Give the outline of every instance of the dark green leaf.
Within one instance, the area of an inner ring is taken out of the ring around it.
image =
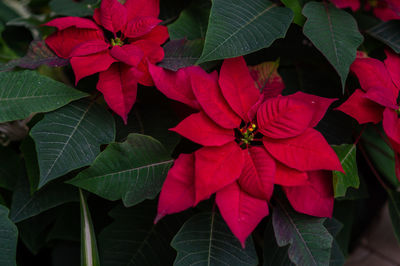
[[[264,237],[263,254],[264,262],[263,266],[274,266],[278,265],[283,266],[290,266],[295,265],[290,260],[288,256],[288,250],[289,246],[283,247],[278,247],[273,228],[272,221],[269,221],[267,225],[266,229],[264,233]]]
[[[202,213],[194,216],[186,222],[171,242],[171,246],[177,250],[178,254],[174,262],[174,266],[198,265],[228,265],[232,266],[257,265],[258,261],[252,238],[250,236],[247,240],[245,249],[242,248],[237,238],[233,235],[220,215],[214,212],[212,213]]]
[[[281,1],[284,5],[292,10],[294,14],[294,17],[293,22],[297,24],[302,27],[304,24],[306,19],[305,18],[302,14],[302,7],[298,0],[281,0]]]
[[[211,12],[203,51],[198,63],[209,61],[240,56],[256,51],[269,46],[277,39],[284,37],[293,19],[293,13],[290,9],[276,6],[276,4],[266,0],[213,0],[212,5]]]
[[[50,113],[45,114],[44,118],[33,127],[30,133],[35,142],[40,170],[40,177],[39,188],[44,186],[48,182],[57,178],[67,173],[72,170],[91,164],[96,157],[100,152],[100,145],[109,143],[115,139],[115,124],[112,115],[102,107],[86,100],[82,100],[70,104],[60,109]]]
[[[334,197],[345,197],[346,193],[348,187],[358,188],[360,184],[358,173],[356,158],[356,145],[352,144],[343,144],[341,145],[336,145],[332,146],[339,158],[345,173],[344,175],[342,172],[337,171],[333,171],[333,179]]]
[[[33,71],[27,71],[15,72],[0,72],[0,122],[4,122],[9,121],[26,118],[32,113],[41,112],[48,112],[56,109],[74,100],[87,96],[87,94],[83,93],[54,80],[44,76],[42,76]]]
[[[396,20],[389,20],[391,21],[383,22],[375,26],[368,30],[367,31],[368,34],[386,44],[393,49],[396,53],[400,53],[400,21]]]
[[[277,242],[280,247],[290,245],[288,252],[290,260],[297,265],[307,265],[311,266],[316,265],[328,265],[329,263],[333,239],[323,224],[326,218],[318,218],[298,213],[292,210],[287,204],[277,201],[278,204],[273,208],[273,213],[272,218],[275,235]]]
[[[345,258],[336,240],[337,239],[333,239],[332,247],[329,265],[332,266],[343,266],[345,262]],[[325,219],[324,225],[331,235],[334,237],[340,232],[343,226],[340,222],[333,218],[329,219]]]
[[[182,214],[176,215],[171,215],[164,218],[156,224],[153,223],[156,213],[156,205],[152,202],[146,201],[132,208],[126,208],[121,205],[114,208],[109,214],[115,221],[104,229],[99,236],[99,247],[100,251],[101,265],[106,266],[133,265],[172,265],[176,254],[174,250],[170,247],[170,241],[182,225],[184,221]]]
[[[64,66],[69,64],[68,60],[59,57],[50,50],[46,45],[44,41],[32,41],[30,45],[27,53],[24,57],[12,60],[6,64],[0,67],[0,71],[9,70],[17,66],[22,68],[35,69],[44,64],[53,67],[59,67]]]
[[[17,227],[12,223],[8,217],[9,210],[4,206],[0,205],[0,261],[0,265],[5,266],[16,266],[16,252],[18,233]]]
[[[30,189],[31,193],[33,193],[37,190],[40,178],[40,174],[34,140],[29,136],[27,136],[23,141],[20,146],[20,149],[23,155],[26,170],[30,185]]]
[[[75,187],[62,183],[53,183],[35,192],[32,196],[30,193],[30,186],[26,177],[22,175],[19,179],[16,189],[13,194],[10,213],[10,219],[16,223],[37,215],[45,211],[65,203],[78,200],[78,192]]]
[[[68,241],[80,242],[80,230],[81,230],[79,213],[80,205],[75,203],[66,204],[59,208],[57,208],[58,213],[55,222],[53,226],[50,230],[47,236],[46,241],[48,242],[55,239],[67,240]]]
[[[138,134],[130,134],[125,142],[121,143],[112,143],[98,156],[90,168],[83,171],[75,178],[69,181],[69,183],[87,190],[109,200],[115,200],[122,199],[126,206],[132,206],[146,199],[152,199],[156,197],[160,190],[169,169],[173,161],[161,143],[151,137]]]
[[[343,90],[350,66],[355,59],[358,46],[362,43],[363,38],[358,29],[355,19],[348,13],[335,7],[331,4],[316,2],[308,2],[303,9],[303,14],[308,18],[304,25],[303,32],[308,37],[318,50],[320,50],[323,54],[333,66],[339,75],[341,79]]]
[[[174,22],[168,26],[168,30],[171,40],[187,38],[188,40],[203,39],[205,38],[208,22],[210,11],[210,6],[208,2],[205,2],[201,4],[197,3],[182,11],[178,19]]]
[[[72,1],[66,0],[68,1],[62,0],[51,0],[49,4],[50,7],[52,11],[59,15],[70,16],[76,16],[78,17],[89,16],[93,15],[93,5],[100,1],[94,0]]]
[[[15,151],[10,148],[0,146],[0,187],[10,190],[13,190],[16,184],[17,178],[19,174],[20,166],[21,166],[20,159],[18,155]]]
[[[181,68],[193,65],[196,63],[200,56],[203,48],[203,40],[199,39],[195,40],[188,40],[183,39],[179,40],[172,40],[165,44],[164,49],[165,55],[163,61],[158,65],[164,68],[176,71]]]
[[[367,152],[369,157],[372,161],[377,170],[393,185],[396,187],[400,185],[400,184],[396,176],[395,169],[394,153],[393,150],[383,138],[384,134],[382,130],[375,127],[369,127],[365,129],[362,135],[362,144],[365,148]]]
[[[390,190],[388,191],[389,199],[389,205],[388,203],[389,212],[392,223],[393,228],[396,238],[400,244],[400,192]]]
[[[94,231],[90,213],[86,199],[83,194],[81,189],[79,189],[80,200],[81,220],[81,266],[99,266],[100,264],[96,240],[96,236]]]

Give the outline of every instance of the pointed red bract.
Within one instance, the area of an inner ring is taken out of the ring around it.
[[[220,146],[235,140],[235,132],[231,129],[226,129],[221,127],[216,124],[203,112],[199,112],[191,115],[185,119],[175,127],[169,130],[171,130],[192,141],[205,146]]]
[[[375,7],[373,11],[375,16],[379,18],[384,21],[395,20],[396,18],[396,20],[400,19],[400,1],[398,0],[379,0],[381,1],[377,1],[377,6]]]
[[[116,63],[111,66],[108,70],[100,73],[99,77],[99,81],[97,85],[98,90],[103,93],[105,101],[107,102],[108,106],[124,120],[125,124],[127,123],[127,118],[128,114],[132,107],[136,99],[137,89],[137,82],[135,78],[136,74],[135,69],[129,66],[120,63]]]
[[[253,196],[261,199],[268,200],[271,198],[273,191],[274,179],[276,171],[275,162],[274,160],[263,147],[256,146],[254,147],[250,147],[247,149],[243,150],[244,164],[242,172],[237,182],[240,186],[242,190]]]
[[[191,67],[187,68],[182,68],[175,72],[150,64],[149,67],[149,71],[154,81],[155,85],[163,94],[169,98],[183,103],[195,109],[199,109],[199,105],[194,95],[191,87],[191,83],[189,73]]]
[[[150,32],[140,37],[141,40],[146,40],[151,41],[159,45],[163,44],[169,37],[168,29],[166,26],[158,25]],[[134,42],[137,39],[133,39]]]
[[[242,172],[244,160],[242,151],[236,143],[232,141],[220,147],[203,147],[195,152],[195,176],[196,198],[195,202],[196,204],[201,201],[210,197],[214,193],[237,180]]]
[[[385,65],[393,82],[395,84],[397,91],[397,95],[400,89],[400,57],[392,52],[393,51],[385,50],[386,55],[387,57],[384,62]],[[395,94],[396,96],[396,91]]]
[[[236,182],[217,192],[216,197],[216,202],[222,216],[235,236],[239,239],[243,248],[245,247],[245,242],[247,238],[263,218],[269,214],[268,203],[264,200],[253,197],[241,190],[239,185]]]
[[[194,186],[195,182],[194,169],[194,154],[181,154],[175,161],[173,167],[169,171],[161,191],[158,203],[158,213],[155,222],[156,222],[164,216],[168,214],[177,213],[193,206],[194,206],[195,196],[195,190]]]
[[[336,108],[336,109],[341,111],[347,114],[357,120],[361,124],[370,122],[375,123],[379,123],[382,119],[382,115],[384,108],[378,104],[372,101],[365,97],[365,93],[361,90],[357,89],[343,104]]]
[[[135,38],[150,33],[152,29],[153,29],[162,21],[154,17],[136,17],[127,23],[125,30],[124,28],[124,33],[127,37],[131,38]]]
[[[116,59],[119,61],[132,66],[138,66],[138,65],[141,61],[144,55],[143,51],[138,47],[135,45],[128,45],[130,44],[122,46],[115,46],[110,50],[110,54]]]
[[[282,163],[290,167],[300,171],[331,170],[343,171],[341,164],[336,154],[321,134],[316,129],[308,128],[304,133],[296,137],[285,139],[273,139],[265,137],[263,139],[263,143],[268,152],[276,159]]]
[[[314,115],[313,109],[302,101],[283,96],[279,96],[274,98],[268,99],[259,107],[257,114],[257,121],[259,130],[263,135],[271,138],[282,139],[297,136],[304,132],[309,127]]]
[[[108,49],[111,46],[102,40],[90,40],[92,41],[83,42],[75,46],[71,52],[69,56],[72,57],[86,56],[89,55],[101,52]]]
[[[222,94],[218,85],[217,81],[212,74],[208,74],[202,69],[199,68],[191,72],[191,81],[192,87],[194,94],[200,105],[206,114],[214,121],[222,127],[231,129],[239,127],[241,120],[239,116],[233,111],[227,103]]]
[[[309,184],[304,186],[287,187],[283,187],[283,188],[288,199],[291,204],[296,211],[306,214],[319,217],[332,217],[333,207],[334,201],[332,185],[332,173],[325,171],[314,171],[308,173]]]
[[[248,112],[252,106],[256,103],[260,96],[260,92],[258,90],[255,86],[254,81],[250,75],[245,61],[244,61],[243,57],[236,57],[238,58],[228,59],[224,60],[220,71],[219,82],[220,87],[223,95],[226,100],[232,109],[245,121],[250,121],[248,116]]]
[[[158,17],[159,15],[159,0],[126,0],[125,4],[124,5],[127,10],[128,17],[128,21],[129,21],[138,16],[145,16]]]
[[[283,164],[278,161],[276,161],[276,167],[275,184],[281,185],[284,186],[300,186],[308,184],[307,179],[308,181],[308,177],[307,172],[299,171],[295,169],[289,167]]]
[[[106,29],[110,31],[115,34],[119,31],[124,29],[127,22],[127,11],[125,7],[117,0],[102,0],[98,13],[101,25]]]

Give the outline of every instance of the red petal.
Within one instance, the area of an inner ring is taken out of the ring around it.
[[[157,18],[159,15],[159,0],[127,0],[124,5],[126,7],[128,15],[128,21],[129,21],[137,16],[149,16]]]
[[[126,64],[137,67],[144,55],[144,54],[140,48],[134,45],[128,45],[130,44],[126,45],[120,46],[115,46],[111,48],[110,54],[117,60]]]
[[[73,49],[70,54],[70,57],[86,56],[92,54],[101,52],[107,49],[110,45],[105,42],[106,41],[98,40],[93,40],[91,41],[83,42],[83,43],[76,45]]]
[[[263,139],[263,143],[268,152],[276,159],[288,166],[297,170],[302,171],[325,170],[332,170],[343,171],[341,164],[335,152],[329,145],[321,133],[314,129],[308,128],[304,133],[296,137],[285,139],[272,139],[265,137]]]
[[[116,60],[110,56],[108,51],[98,53],[82,57],[72,57],[70,61],[76,78],[75,83],[76,84],[84,77],[100,72],[107,70],[113,62],[116,62]]]
[[[140,37],[140,40],[146,40],[151,41],[155,43],[160,45],[164,43],[169,37],[168,29],[166,26],[158,25],[146,35]]]
[[[307,94],[302,92],[298,92],[294,94],[293,94],[287,97],[301,101],[305,104],[307,105],[307,107],[313,110],[313,116],[311,121],[309,125],[309,127],[315,127],[320,121],[324,116],[327,110],[332,103],[338,99],[333,99],[316,96],[317,95]]]
[[[134,19],[130,20],[123,31],[125,35],[126,36],[130,38],[136,38],[144,35],[150,33],[150,31],[156,27],[163,20],[160,20],[154,17],[135,17]]]
[[[312,121],[314,116],[313,109],[302,101],[286,96],[279,96],[274,98],[268,99],[261,105],[257,112],[257,121],[260,132],[267,137],[279,139],[291,137],[299,135],[307,129]]]
[[[287,187],[283,187],[289,201],[295,210],[302,213],[314,216],[321,217],[332,217],[333,207],[334,201],[332,185],[332,176],[330,172],[324,171],[314,171],[308,173],[309,184],[305,186]]]
[[[347,114],[357,120],[361,124],[370,122],[377,123],[382,120],[382,115],[384,108],[380,105],[372,101],[365,97],[365,92],[359,89],[357,89],[343,104],[336,108],[336,109],[341,111]]]
[[[125,7],[117,0],[102,0],[99,10],[96,14],[96,20],[100,20],[100,24],[106,29],[116,34],[120,30],[124,29],[127,23],[127,11]]]
[[[70,27],[64,30],[56,32],[47,37],[45,41],[48,46],[59,56],[63,58],[69,58],[70,54],[74,47],[82,43],[89,41],[99,40],[104,42],[104,37],[102,32],[94,30],[80,29],[74,27]]]
[[[233,233],[238,239],[240,241],[243,248],[245,247],[245,242],[247,238],[252,232],[263,218],[269,214],[268,206],[266,201],[251,196],[240,189],[239,185],[236,182],[216,193],[216,202],[222,216]]]
[[[253,197],[268,200],[271,198],[273,191],[275,173],[276,173],[275,161],[267,152],[264,147],[259,147],[255,146],[248,149],[243,150],[244,160],[244,164],[242,172],[238,180],[238,184],[240,185],[241,189]]]
[[[359,0],[331,0],[331,1],[336,7],[341,8],[351,8],[353,12],[354,12],[360,8],[360,4]]]
[[[254,81],[250,75],[245,61],[242,56],[237,58],[225,59],[223,63],[220,71],[219,84],[223,95],[226,100],[230,106],[242,119],[246,121],[251,121],[247,115],[247,114],[250,109],[257,101],[260,97],[260,93],[255,86]]]
[[[384,62],[385,65],[390,75],[393,82],[397,88],[397,93],[399,92],[400,86],[400,58],[396,53],[395,55],[392,51],[386,50],[385,51],[387,57]]]
[[[278,161],[276,161],[276,169],[275,184],[281,185],[284,186],[299,186],[306,185],[307,183],[308,177],[307,172],[299,171],[292,168],[286,166]]]
[[[398,0],[386,0],[384,1],[378,1],[378,2],[377,6],[373,9],[374,15],[384,21],[395,20],[400,19],[400,1]]]
[[[156,87],[165,95],[169,98],[186,104],[195,109],[199,109],[199,105],[193,93],[191,85],[189,73],[191,68],[199,68],[198,66],[185,68],[182,68],[175,72],[150,64],[149,65],[149,71],[154,81]]]
[[[357,58],[352,64],[350,69],[355,73],[359,80],[362,89],[366,91],[372,88],[378,88],[385,91],[386,97],[391,99],[395,102],[397,98],[397,94],[398,90],[394,85],[391,78],[389,73],[386,68],[383,62],[373,58]]]
[[[397,109],[397,106],[396,99],[392,93],[392,92],[388,90],[389,89],[384,87],[381,87],[377,88],[371,88],[366,92],[364,97],[365,97],[385,107],[388,107],[393,109]]]
[[[124,120],[125,124],[127,123],[127,116],[136,100],[137,88],[137,82],[135,78],[136,74],[135,69],[132,67],[118,63],[119,64],[113,64],[107,71],[101,72],[99,76],[99,80],[97,84],[97,89],[103,93],[105,101],[107,102],[108,106]]]
[[[210,119],[207,116],[204,112],[199,112],[201,113],[196,113],[189,116],[180,123],[174,128],[169,129],[179,134],[192,141],[205,146],[220,146],[235,140],[235,135],[234,130],[230,129],[226,129],[221,127],[216,124]]]
[[[147,40],[140,40],[132,43],[130,44],[136,46],[142,50],[144,54],[144,56],[150,63],[154,64],[162,60],[164,56],[164,51],[160,45],[154,42]]]
[[[89,19],[78,17],[63,17],[61,18],[57,18],[50,21],[45,24],[44,25],[44,26],[48,26],[55,27],[59,30],[63,30],[70,27],[73,27],[81,29],[88,29],[101,30],[99,26],[91,20]]]
[[[196,204],[202,200],[209,198],[214,193],[238,179],[242,171],[244,162],[242,150],[240,148],[236,143],[232,141],[222,146],[214,147],[203,147],[195,152],[195,178],[196,198],[195,202]]]
[[[161,191],[158,203],[158,213],[155,222],[156,222],[164,216],[168,214],[177,213],[194,206],[195,194],[195,189],[194,184],[195,180],[194,173],[194,154],[181,154],[175,161],[173,167],[169,171]]]
[[[197,71],[191,71],[191,79],[193,91],[195,96],[201,106],[208,116],[218,124],[225,128],[234,128],[239,127],[241,120],[229,106],[225,100],[221,92],[217,81],[212,74],[208,74],[200,68],[196,68]]]

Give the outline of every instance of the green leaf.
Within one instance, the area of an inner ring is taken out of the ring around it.
[[[391,190],[388,190],[389,201],[388,206],[393,229],[397,240],[400,244],[400,192],[395,191]]]
[[[8,217],[9,210],[4,206],[0,205],[0,261],[0,265],[5,266],[16,266],[16,253],[18,233],[17,227],[13,223]]]
[[[284,5],[292,10],[294,14],[294,17],[293,22],[302,27],[304,24],[306,19],[305,18],[302,14],[302,7],[298,0],[281,0],[281,1]]]
[[[44,186],[48,182],[57,178],[67,173],[72,170],[85,166],[90,165],[100,152],[100,145],[109,143],[115,139],[115,124],[112,115],[102,107],[86,100],[82,100],[70,104],[60,109],[50,113],[45,114],[44,118],[33,127],[30,133],[35,142],[40,170],[40,175],[39,188]]]
[[[336,239],[333,239],[332,248],[331,252],[329,265],[332,266],[343,266],[345,262],[345,258],[343,253],[340,248],[338,243],[337,243]],[[325,228],[329,231],[330,234],[334,237],[340,232],[343,226],[339,221],[333,218],[329,219],[326,219],[324,223]]]
[[[198,63],[220,59],[235,57],[247,54],[270,46],[276,39],[284,37],[290,25],[293,18],[293,13],[290,9],[276,6],[276,4],[266,0],[213,0],[205,42],[204,49]]]
[[[40,174],[35,145],[34,140],[29,136],[27,136],[22,142],[20,146],[20,149],[23,155],[26,170],[30,185],[30,190],[31,194],[35,192],[37,190],[40,178]]]
[[[340,197],[345,197],[346,193],[348,187],[358,188],[360,184],[358,173],[356,158],[356,145],[352,144],[343,144],[341,145],[336,145],[332,146],[339,158],[343,168],[345,174],[341,172],[337,171],[333,171],[333,182],[334,194],[335,198]]]
[[[347,76],[348,75],[350,66],[355,59],[358,46],[362,43],[363,38],[358,29],[355,19],[348,13],[335,7],[331,4],[316,2],[308,2],[303,9],[303,14],[308,18],[304,25],[303,32],[311,41],[320,52],[325,56],[335,69],[340,76],[343,89],[344,89]]]
[[[267,225],[264,233],[264,237],[263,254],[264,262],[263,266],[274,266],[278,265],[283,266],[290,266],[295,265],[290,260],[288,256],[288,250],[289,246],[281,247],[278,246],[274,233],[272,222],[271,219]]]
[[[323,224],[326,218],[318,218],[298,213],[292,210],[287,204],[277,201],[277,205],[273,209],[273,213],[272,218],[275,235],[278,245],[281,247],[289,245],[288,254],[291,261],[297,265],[306,265],[310,266],[317,265],[329,265],[331,251],[333,238]]]
[[[183,39],[179,40],[172,40],[165,44],[164,49],[165,55],[162,62],[158,65],[164,68],[171,70],[176,71],[181,68],[194,65],[200,57],[203,47],[204,41],[200,39],[194,40],[188,40]]]
[[[30,193],[30,187],[27,178],[23,175],[21,175],[16,188],[13,194],[10,212],[10,219],[16,223],[37,215],[45,211],[65,203],[78,200],[78,196],[77,189],[72,186],[62,183],[53,183],[35,192],[32,196]]]
[[[0,122],[4,122],[9,121],[26,118],[32,113],[41,112],[49,112],[69,103],[70,102],[87,96],[87,94],[76,90],[61,83],[44,76],[42,76],[33,71],[25,70],[27,71],[13,72],[0,72]]]
[[[367,31],[368,34],[377,39],[381,41],[393,49],[396,53],[400,53],[400,21],[396,20],[389,20],[391,21],[383,22],[375,26],[368,30]]]
[[[112,143],[97,157],[91,167],[79,173],[77,177],[69,181],[69,183],[89,191],[109,200],[122,200],[126,206],[132,206],[146,199],[152,199],[156,197],[160,190],[169,169],[173,161],[161,143],[151,137],[138,134],[130,134],[125,142],[121,143]]]
[[[20,166],[21,166],[20,159],[18,155],[13,149],[6,147],[4,147],[0,146],[0,187],[3,188],[10,190],[13,190],[16,184],[16,181],[19,174]]]
[[[81,266],[99,266],[100,262],[97,248],[96,237],[93,226],[90,214],[86,200],[85,196],[83,194],[81,189],[79,189],[80,202],[81,218]]]
[[[202,38],[203,39],[205,38],[208,22],[210,11],[210,6],[208,2],[204,2],[200,4],[197,3],[192,5],[188,8],[182,11],[178,19],[168,26],[168,30],[171,41],[172,40],[185,38],[189,40],[193,40]]]
[[[56,218],[54,224],[49,231],[46,240],[48,242],[52,240],[64,240],[76,242],[80,243],[81,237],[80,233],[81,229],[80,218],[78,214],[80,211],[80,204],[74,202],[72,203],[64,204],[63,206],[56,209],[57,213]]]
[[[49,4],[50,7],[52,11],[59,15],[68,16],[75,16],[80,17],[89,16],[93,15],[94,5],[100,1],[95,0],[91,0],[75,1],[55,0],[51,0]]]
[[[381,136],[384,136],[384,132],[376,127],[367,127],[364,131],[361,138],[363,147],[365,148],[369,157],[372,161],[375,167],[393,186],[397,187],[400,185],[399,181],[396,176],[395,169],[394,153],[393,150]]]
[[[115,220],[101,232],[99,236],[99,245],[101,265],[105,266],[136,265],[172,265],[175,257],[177,253],[170,247],[170,242],[184,222],[186,215],[182,214],[176,215],[170,215],[164,218],[156,224],[153,223],[157,211],[157,206],[152,202],[146,201],[132,208],[126,208],[121,205],[117,206],[108,214]]]
[[[202,213],[194,216],[187,221],[173,239],[171,245],[178,253],[174,263],[175,266],[198,265],[229,265],[231,266],[258,265],[258,259],[251,236],[247,239],[245,249],[242,248],[237,238],[233,235],[220,215],[214,212],[212,213]]]

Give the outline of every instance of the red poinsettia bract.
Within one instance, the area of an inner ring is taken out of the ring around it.
[[[55,19],[45,24],[59,29],[46,39],[46,44],[59,56],[63,58],[69,58],[76,77],[76,82],[85,77],[99,72],[99,80],[96,88],[103,93],[105,100],[112,110],[122,117],[126,124],[128,114],[136,100],[137,88],[137,83],[152,87],[153,82],[148,72],[148,65],[161,61],[165,55],[160,45],[168,39],[169,35],[166,27],[158,24],[162,21],[157,18],[159,14],[159,0],[127,0],[124,5],[115,0],[102,0],[100,7],[94,11],[93,20],[77,17],[64,17]]]
[[[384,62],[378,60],[373,58],[357,58],[351,66],[351,70],[358,78],[362,89],[358,89],[340,106],[337,109],[353,117],[361,124],[370,122],[377,123],[383,120],[383,128],[391,143],[396,155],[396,174],[400,181],[400,122],[398,115],[400,112],[400,107],[397,101],[400,89],[400,57],[389,51],[385,51],[387,56]]]
[[[293,207],[298,211],[317,216],[331,216],[333,204],[331,179],[325,170],[342,170],[341,165],[336,155],[319,132],[312,128],[320,121],[332,100],[302,93],[286,96],[278,95],[283,86],[275,86],[275,92],[260,93],[249,72],[243,57],[224,60],[219,76],[216,72],[209,74],[199,67],[191,67],[172,72],[156,66],[150,66],[150,71],[157,87],[168,97],[187,104],[198,111],[185,119],[172,130],[189,139],[203,146],[192,154],[181,154],[176,160],[167,177],[160,195],[157,220],[168,214],[178,212],[194,206],[201,201],[209,198],[212,194],[216,193],[216,203],[224,219],[233,233],[243,245],[246,239],[263,217],[269,214],[268,202],[272,195],[274,184],[282,185]]]
[[[396,19],[400,19],[400,0],[367,0],[367,4],[365,9],[369,9],[372,7],[374,15],[378,18],[384,21],[392,20]],[[339,8],[351,8],[354,12],[360,8],[360,0],[330,0],[334,5]]]

